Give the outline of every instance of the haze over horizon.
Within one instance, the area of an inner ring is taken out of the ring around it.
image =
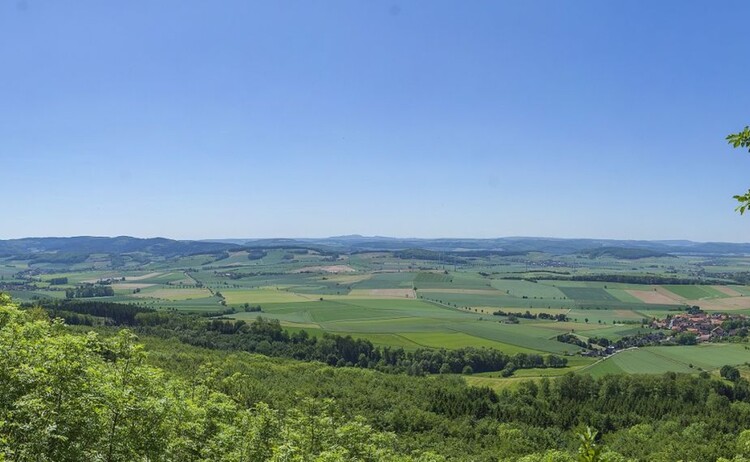
[[[585,236],[571,237],[543,236],[501,236],[483,237],[461,236],[442,236],[432,237],[410,236],[364,235],[359,234],[320,236],[277,236],[255,237],[221,237],[199,238],[176,238],[165,235],[142,236],[124,235],[100,235],[82,234],[80,235],[58,236],[26,236],[15,238],[4,238],[0,240],[31,239],[49,239],[91,237],[96,238],[116,238],[120,237],[142,239],[164,239],[194,241],[234,241],[277,240],[318,240],[335,239],[356,238],[378,240],[378,239],[389,240],[498,240],[506,239],[513,240],[572,240],[615,241],[630,241],[674,243],[689,242],[698,244],[709,243],[750,244],[750,241],[698,241],[687,239],[617,239]]]
[[[220,239],[226,236],[319,237],[351,234],[394,236],[489,238],[503,236],[726,242],[750,242],[750,217],[737,215],[732,195],[748,191],[750,154],[728,146],[723,137],[750,124],[750,94],[744,90],[750,65],[744,57],[750,4],[740,0],[712,3],[695,1],[635,2],[432,2],[428,4],[383,2],[226,2],[221,4],[179,1],[102,3],[91,0],[68,4],[39,0],[0,3],[0,58],[8,70],[0,76],[0,157],[5,175],[0,184],[4,212],[0,238],[85,235]]]

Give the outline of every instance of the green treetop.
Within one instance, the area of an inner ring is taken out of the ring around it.
[[[746,126],[742,131],[728,135],[725,140],[735,148],[747,148],[750,152],[750,126]],[[733,196],[739,203],[736,209],[738,211],[742,214],[750,207],[750,189],[743,195],[737,195]]]

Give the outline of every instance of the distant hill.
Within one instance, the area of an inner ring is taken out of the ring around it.
[[[600,247],[598,248],[585,250],[577,253],[590,257],[588,258],[609,257],[623,259],[637,259],[659,257],[667,257],[672,255],[667,253],[643,248],[613,247]]]
[[[327,253],[349,253],[373,251],[385,251],[400,252],[401,258],[413,258],[416,249],[439,260],[445,260],[446,253],[458,257],[497,255],[519,255],[531,252],[543,252],[555,255],[580,254],[595,258],[601,256],[629,259],[675,255],[750,255],[750,243],[705,243],[686,241],[661,241],[511,237],[487,239],[451,238],[431,239],[349,235],[325,238],[225,239],[196,241],[178,240],[157,237],[145,239],[126,236],[110,237],[79,236],[75,237],[49,237],[0,240],[0,257],[18,257],[24,259],[79,260],[90,254],[141,254],[164,257],[219,253],[233,250],[283,248],[305,248]],[[437,251],[438,255],[428,253]]]
[[[442,238],[438,239],[371,237],[352,235],[326,238],[260,239],[247,240],[243,243],[249,247],[314,246],[346,252],[361,251],[401,251],[409,249],[421,249],[440,252],[481,251],[497,251],[518,253],[541,252],[560,255],[587,252],[597,249],[607,249],[614,256],[615,249],[632,249],[619,254],[624,255],[635,255],[637,250],[651,251],[657,254],[686,255],[750,255],[750,243],[704,243],[681,240],[661,241],[597,239],[568,239],[558,238],[512,237],[485,239]]]
[[[152,238],[144,239],[125,236],[113,237],[102,237],[80,236],[78,237],[57,237],[27,238],[8,240],[0,240],[0,256],[13,256],[38,260],[42,257],[58,255],[75,256],[85,256],[93,254],[112,254],[117,255],[135,253],[139,253],[163,257],[170,257],[183,255],[206,254],[218,253],[240,247],[233,244],[214,242],[188,241],[181,241],[162,238]]]

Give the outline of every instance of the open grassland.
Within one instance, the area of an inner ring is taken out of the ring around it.
[[[502,377],[501,373],[497,372],[490,372],[471,375],[463,376],[466,382],[471,385],[481,387],[485,386],[497,391],[516,388],[523,382],[531,380],[536,381],[546,377],[552,379],[571,372],[577,372],[583,370],[597,362],[594,359],[581,357],[568,357],[568,366],[565,368],[546,368],[518,369],[510,378]]]
[[[414,281],[415,286],[419,289],[439,288],[462,289],[488,289],[492,287],[490,281],[475,273],[470,273],[454,272],[446,274],[443,272],[420,272],[417,276]]]
[[[433,333],[427,332],[413,332],[411,333],[402,333],[400,336],[419,346],[431,348],[446,348],[448,349],[470,347],[485,347],[499,349],[509,354],[522,353],[534,353],[538,354],[543,352],[538,350],[534,350],[514,345],[486,339],[466,334],[462,332]]]
[[[583,309],[577,308],[571,310],[568,314],[569,319],[578,324],[590,325],[613,324],[628,322],[639,322],[645,317],[642,313],[630,310],[616,309],[597,309],[591,308]]]
[[[643,302],[642,300],[627,291],[628,290],[622,289],[606,288],[605,291],[612,296],[618,300],[622,302],[629,303],[634,303],[638,304]]]
[[[613,296],[604,289],[602,288],[576,287],[560,287],[560,290],[569,298],[578,301],[592,301],[596,302],[603,301],[611,301],[616,302],[620,300]]]
[[[739,297],[728,297],[719,299],[715,299],[695,301],[690,301],[690,304],[698,305],[703,309],[709,311],[713,311],[737,313],[741,313],[750,309],[750,297],[744,296]]]
[[[565,296],[558,288],[541,282],[534,283],[526,280],[514,280],[492,279],[491,286],[497,290],[511,296],[521,298],[525,296],[529,298],[556,299],[563,299]]]
[[[223,289],[221,292],[228,304],[241,304],[248,303],[251,305],[274,303],[283,303],[308,302],[316,299],[313,295],[300,294],[274,287],[267,287],[263,288],[245,290],[239,289]]]
[[[176,288],[152,285],[132,295],[137,298],[154,298],[175,301],[196,299],[210,297],[211,293],[207,289],[197,288]]]
[[[596,377],[616,373],[635,373],[656,374],[669,371],[688,373],[696,373],[702,370],[711,371],[725,365],[739,365],[750,361],[750,353],[746,345],[736,344],[705,344],[694,346],[649,347],[635,349],[619,352],[583,371]]]
[[[349,292],[352,297],[365,298],[373,297],[374,298],[416,298],[416,292],[412,289],[356,289]]]
[[[666,289],[682,298],[689,300],[701,300],[727,297],[727,294],[724,293],[711,286],[687,285],[671,285],[669,286],[662,286]]]
[[[402,288],[413,288],[413,283],[417,273],[409,272],[388,272],[384,273],[374,273],[368,278],[351,284],[352,288],[357,289],[379,289]]]
[[[677,304],[680,302],[675,297],[671,297],[660,292],[655,289],[651,290],[634,290],[626,290],[625,292],[644,303],[651,304]]]
[[[495,317],[483,317],[474,312],[453,309],[437,304],[408,299],[370,299],[341,296],[329,299],[293,303],[272,303],[263,305],[263,316],[289,323],[305,323],[325,331],[365,336],[369,334],[396,334],[417,345],[436,347],[456,348],[467,346],[487,346],[510,352],[542,352],[555,353],[574,352],[576,348],[553,339],[558,333],[569,330],[567,325],[561,329],[559,323],[549,321],[511,325],[502,323]],[[239,319],[253,319],[258,313],[237,313],[232,316]],[[401,339],[394,346],[403,344]]]
[[[555,309],[568,308],[574,306],[574,301],[567,299],[555,299],[525,298],[508,295],[500,291],[496,291],[486,290],[470,292],[461,289],[457,290],[444,289],[439,291],[425,290],[420,289],[417,293],[421,297],[425,299],[432,300],[458,307],[485,307],[508,308],[524,309],[539,308]]]
[[[529,349],[559,354],[572,353],[578,349],[573,345],[557,342],[553,338],[557,333],[544,328],[527,324],[519,324],[511,325],[485,321],[483,322],[473,322],[457,323],[453,326],[454,330],[485,339],[513,345]]]
[[[732,297],[738,297],[743,295],[742,293],[729,286],[712,286],[712,288],[718,291],[727,296]]]

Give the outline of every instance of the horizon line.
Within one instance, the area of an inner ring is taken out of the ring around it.
[[[233,237],[189,238],[177,238],[162,236],[140,236],[121,234],[123,235],[83,235],[49,236],[31,236],[4,238],[0,238],[0,241],[6,241],[30,239],[61,239],[84,238],[106,238],[110,239],[121,238],[146,239],[166,239],[176,241],[191,241],[195,242],[206,241],[248,241],[271,240],[320,240],[349,238],[434,241],[445,240],[463,240],[486,241],[506,239],[568,240],[616,241],[627,242],[687,242],[699,244],[750,244],[748,241],[701,241],[677,238],[667,239],[606,238],[598,237],[564,237],[542,236],[508,236],[486,237],[467,237],[463,236],[443,237],[418,237],[414,236],[406,237],[395,236],[350,234],[319,237],[284,237],[280,236],[274,237]]]

